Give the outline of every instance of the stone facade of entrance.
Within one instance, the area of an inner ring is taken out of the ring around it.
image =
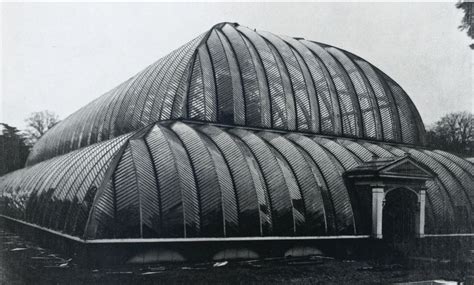
[[[403,188],[407,189],[413,192],[417,195],[417,204],[415,218],[415,233],[416,237],[420,238],[424,238],[425,216],[425,208],[426,190],[425,188],[415,189],[408,187],[404,186],[400,187],[393,187],[393,186],[389,188],[383,185],[373,185],[371,191],[372,189],[372,234],[373,238],[382,239],[383,237],[382,231],[383,229],[383,208],[385,204],[385,198],[387,194],[391,191],[396,191]]]
[[[385,158],[373,157],[372,160],[346,172],[345,174],[347,182],[354,193],[356,197],[360,191],[366,191],[370,189],[371,195],[359,195],[365,199],[371,199],[370,203],[365,203],[371,206],[371,234],[373,238],[379,239],[383,239],[383,217],[385,201],[388,193],[401,189],[405,189],[412,192],[416,195],[415,222],[415,227],[414,231],[416,238],[423,238],[425,234],[425,215],[426,193],[427,189],[425,185],[428,180],[433,179],[434,175],[411,158],[408,153],[404,156]]]

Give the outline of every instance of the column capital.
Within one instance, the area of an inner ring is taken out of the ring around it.
[[[372,187],[372,193],[384,193],[385,189],[382,187]]]
[[[371,184],[370,182],[370,187],[375,188],[382,188],[384,189],[386,187],[383,183],[379,182],[372,182]]]

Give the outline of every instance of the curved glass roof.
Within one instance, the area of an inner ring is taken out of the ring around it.
[[[370,233],[370,223],[356,218],[364,215],[356,204],[352,203],[343,176],[344,172],[372,159],[373,155],[384,157],[403,156],[407,151],[419,163],[437,175],[427,183],[426,234],[472,232],[473,193],[474,165],[451,154],[414,147],[339,138],[330,139],[315,135],[251,130],[243,128],[227,128],[203,124],[179,122],[163,122],[148,126],[138,131],[65,154],[4,176],[0,182],[2,215],[21,220],[70,235],[88,239],[141,238],[235,237],[349,235]],[[464,209],[469,215],[459,215],[459,209]]]
[[[315,134],[322,134],[419,145],[424,143],[424,126],[416,108],[401,87],[384,73],[360,57],[335,47],[308,40],[253,30],[233,23],[221,23],[149,66],[144,70],[71,115],[45,134],[32,150],[27,166],[68,152],[122,135],[159,121],[173,119],[185,119],[268,129],[275,129]]]
[[[343,174],[371,160],[374,155],[383,159],[411,154],[411,158],[435,175],[426,184],[426,234],[472,233],[474,226],[473,212],[474,208],[474,165],[452,154],[423,148],[424,128],[417,110],[401,87],[370,63],[346,51],[320,43],[252,30],[236,24],[222,23],[163,58],[70,116],[45,134],[34,147],[25,168],[0,177],[0,215],[64,234],[85,239],[298,236],[368,235],[371,231],[367,212],[351,195],[353,185],[345,182]]]

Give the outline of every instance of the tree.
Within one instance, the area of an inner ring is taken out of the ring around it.
[[[55,113],[47,110],[43,110],[45,111],[35,112],[31,113],[29,117],[24,121],[27,123],[26,136],[28,145],[32,146],[50,129],[59,122],[58,117]]]
[[[0,137],[0,175],[10,172],[23,167],[25,163],[29,153],[29,148],[26,143],[24,137],[20,133],[18,129],[3,123],[0,123],[0,128],[1,132]]]
[[[461,24],[458,28],[462,31],[466,30],[469,37],[474,38],[474,2],[462,1],[461,1],[456,4],[456,8],[461,9],[464,11],[464,16]],[[474,44],[470,44],[471,49],[474,49]]]
[[[459,154],[457,155],[472,157],[474,156],[474,117],[472,113],[466,112],[458,112],[454,113],[450,113],[444,116],[431,127],[427,132],[428,138],[428,144],[432,147],[449,151]]]

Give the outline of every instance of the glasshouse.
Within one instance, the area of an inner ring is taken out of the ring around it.
[[[3,219],[51,233],[55,236],[87,243],[150,243],[216,241],[237,241],[301,239],[397,239],[408,237],[419,239],[437,236],[469,235],[473,234],[474,165],[455,155],[426,147],[424,124],[414,104],[399,84],[369,62],[345,50],[302,38],[283,36],[247,28],[234,23],[220,23],[210,29],[72,114],[45,134],[32,149],[24,168],[0,177],[0,214]]]

